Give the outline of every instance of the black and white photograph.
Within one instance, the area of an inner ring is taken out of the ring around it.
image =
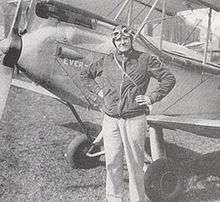
[[[220,0],[0,0],[0,202],[182,202],[220,202]]]

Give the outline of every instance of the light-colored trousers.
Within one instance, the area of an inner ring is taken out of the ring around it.
[[[125,119],[121,119],[113,118],[107,115],[104,115],[103,125],[103,129],[102,131],[104,140],[104,144],[106,163],[106,170],[107,174],[106,179],[106,198],[108,202],[123,202],[123,157],[125,153],[125,155],[129,176],[129,194],[131,202],[146,202],[150,200],[145,196],[144,183],[144,173],[143,169],[144,161],[144,147],[147,129],[147,125],[146,116],[142,115],[137,117]]]

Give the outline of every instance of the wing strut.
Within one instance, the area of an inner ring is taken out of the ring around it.
[[[147,7],[151,8],[153,6],[149,4],[151,3],[146,3],[141,0],[133,0],[138,3],[139,3],[139,4],[144,6]],[[166,15],[174,17],[172,16],[175,16],[175,13],[170,11],[166,11]],[[162,10],[161,9],[156,7],[155,10],[161,13],[162,13]]]
[[[157,4],[160,0],[155,0],[154,4],[152,6],[147,15],[138,29],[134,37],[135,39],[137,37],[142,30],[146,24],[149,18],[149,17],[155,8],[156,8]]]
[[[206,41],[204,54],[203,59],[203,64],[205,64],[207,60],[207,56],[209,43],[210,36],[211,24],[212,14],[212,10],[210,7],[208,17],[208,24],[206,36]]]
[[[92,138],[91,137],[88,133],[88,131],[85,125],[81,119],[75,108],[71,103],[67,102],[66,103],[66,104],[74,115],[78,122],[80,126],[83,131],[83,133],[85,133],[88,138],[90,142],[92,142]]]
[[[125,8],[128,4],[128,3],[132,1],[133,0],[126,0],[122,6],[117,14],[114,19],[114,21],[116,21],[120,15],[124,10]]]
[[[160,38],[159,49],[162,50],[163,36],[164,27],[164,23],[166,12],[166,0],[163,0],[163,7],[162,14],[161,29]]]
[[[131,22],[132,18],[133,10],[134,1],[132,0],[130,0],[129,10],[128,11],[127,22],[127,26],[131,26],[132,20]]]

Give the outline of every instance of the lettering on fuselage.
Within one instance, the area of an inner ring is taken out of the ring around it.
[[[82,68],[88,68],[89,66],[89,65],[82,61],[76,60],[65,58],[63,58],[63,62],[64,64],[69,66],[74,67],[75,70],[78,71],[82,70]]]

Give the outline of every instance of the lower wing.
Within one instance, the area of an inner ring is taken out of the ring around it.
[[[214,138],[220,138],[220,120],[204,119],[191,118],[186,116],[176,115],[172,116],[162,115],[148,115],[147,119],[150,125],[155,125],[162,128],[174,130],[181,130],[203,136]]]

